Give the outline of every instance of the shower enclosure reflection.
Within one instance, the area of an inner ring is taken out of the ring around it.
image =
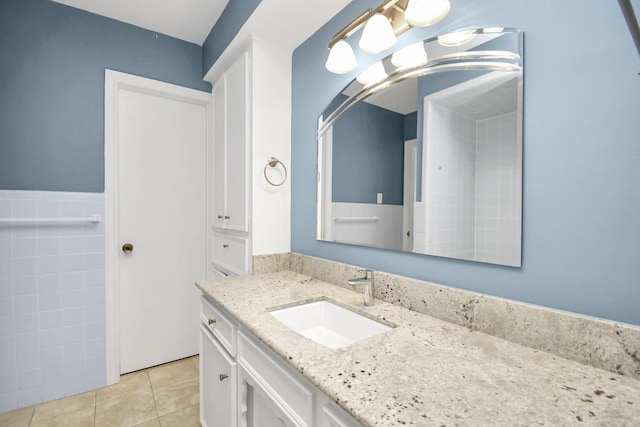
[[[423,42],[430,61],[412,68],[398,69],[393,66],[390,57],[381,62],[388,77],[372,84],[355,80],[340,93],[323,113],[319,130],[318,239],[513,266],[520,266],[522,139],[522,94],[521,33],[518,29],[484,33],[477,29],[475,39],[462,46],[444,47],[434,39]]]

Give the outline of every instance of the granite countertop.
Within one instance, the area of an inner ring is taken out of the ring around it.
[[[449,323],[378,300],[374,306],[363,307],[361,294],[292,271],[250,276],[241,276],[198,282],[197,286],[276,353],[365,426],[414,425],[588,425],[640,425],[640,381],[568,360]],[[305,338],[282,324],[269,314],[270,310],[325,298],[351,308],[355,311],[396,326],[392,330],[336,350],[332,350]]]

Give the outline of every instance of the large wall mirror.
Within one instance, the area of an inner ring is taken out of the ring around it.
[[[468,30],[426,40],[397,52],[368,68],[336,96],[320,117],[318,135],[318,239],[322,240],[512,266],[521,266],[522,143],[522,32],[516,29],[491,28]]]

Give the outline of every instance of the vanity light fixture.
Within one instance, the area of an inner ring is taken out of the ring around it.
[[[328,71],[339,74],[347,73],[357,66],[354,53],[346,39],[364,27],[359,45],[362,50],[369,53],[379,53],[389,49],[395,45],[396,37],[414,26],[425,26],[437,23],[447,15],[450,9],[450,0],[385,0],[376,8],[367,10],[334,35],[328,46],[330,51],[325,67]]]
[[[474,38],[476,34],[476,30],[467,30],[465,31],[459,31],[438,36],[438,43],[443,46],[450,47],[460,46],[470,41]]]
[[[330,51],[328,58],[325,64],[325,68],[329,71],[336,74],[343,74],[352,71],[358,65],[352,48],[346,40],[339,40]]]
[[[396,36],[389,19],[380,13],[376,13],[369,19],[364,27],[359,44],[360,49],[368,53],[379,53],[389,49],[396,44]]]
[[[409,0],[405,13],[405,18],[411,26],[422,27],[435,24],[444,18],[448,13],[450,9],[450,4],[449,0]]]

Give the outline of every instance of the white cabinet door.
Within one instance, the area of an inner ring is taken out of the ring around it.
[[[226,188],[226,219],[225,228],[248,232],[248,186],[250,182],[248,178],[249,136],[249,108],[250,104],[249,91],[249,55],[246,51],[238,58],[225,73],[226,81],[226,162],[225,168]]]
[[[236,403],[237,395],[237,364],[227,353],[205,327],[201,324],[200,331],[200,420],[203,427],[228,427],[236,425],[237,407]]]
[[[214,137],[213,168],[213,205],[212,209],[213,219],[213,225],[223,227],[225,223],[224,219],[225,211],[225,196],[226,192],[225,188],[226,140],[226,78],[224,73],[213,86],[213,133]]]
[[[249,124],[250,98],[249,87],[249,60],[248,53],[244,52],[222,75],[213,86],[214,120],[214,166],[213,225],[220,228],[248,232],[249,192],[248,166],[250,153],[249,146],[250,139]]]
[[[295,421],[286,411],[283,407],[276,402],[257,380],[240,365],[238,368],[239,392],[239,426],[246,427],[300,427],[300,424]]]

